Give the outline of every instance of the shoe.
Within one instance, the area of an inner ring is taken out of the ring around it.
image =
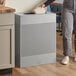
[[[62,60],[61,63],[65,65],[67,65],[69,62],[69,56],[65,56]]]
[[[74,60],[76,63],[76,56],[75,54]]]

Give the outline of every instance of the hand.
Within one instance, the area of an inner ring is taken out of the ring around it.
[[[43,4],[39,6],[42,8],[45,8],[45,4]]]

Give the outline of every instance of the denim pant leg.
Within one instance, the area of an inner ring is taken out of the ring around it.
[[[69,11],[64,9],[62,13],[62,27],[63,41],[63,54],[66,56],[70,56],[72,51],[72,42],[71,38],[72,38],[73,24],[73,13],[69,12]]]
[[[74,32],[75,36],[74,40],[75,48],[75,53],[76,51],[76,12],[74,15]]]

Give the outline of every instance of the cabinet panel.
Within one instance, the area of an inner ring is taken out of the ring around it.
[[[0,26],[0,66],[7,65],[11,64],[11,29],[6,28],[6,30],[4,26],[4,30],[2,27],[2,30]]]
[[[0,15],[0,26],[4,26],[14,24],[14,14],[12,13],[3,13],[1,14]]]
[[[14,21],[15,14],[13,12],[9,13],[11,12],[7,13],[1,13],[0,16],[0,70],[3,69],[13,68],[15,65],[15,43],[14,40],[15,42],[14,35],[15,31],[14,27],[14,23],[15,19]]]

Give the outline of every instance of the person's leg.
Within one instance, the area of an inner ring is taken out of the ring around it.
[[[75,52],[76,55],[76,12],[74,15],[74,32],[75,36],[74,40]],[[75,59],[74,59],[76,62],[76,56],[75,54]]]
[[[70,12],[66,10],[64,10],[62,14],[62,26],[63,40],[63,54],[66,56],[70,56],[71,55],[72,47],[72,41],[71,40],[73,28],[73,14]]]
[[[62,28],[63,42],[63,53],[65,57],[62,61],[62,63],[67,64],[69,61],[69,56],[71,55],[72,49],[72,40],[71,42],[73,28],[73,14],[67,10],[63,10],[62,17]]]

